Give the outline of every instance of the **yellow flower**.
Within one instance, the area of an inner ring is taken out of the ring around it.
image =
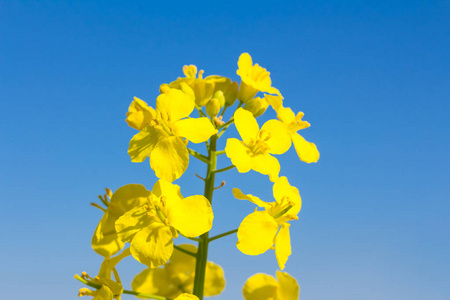
[[[290,108],[283,107],[282,102],[282,98],[277,96],[266,95],[267,100],[277,113],[277,117],[280,121],[272,120],[275,122],[279,122],[282,126],[288,137],[286,139],[286,135],[282,135],[284,139],[283,144],[289,144],[289,148],[292,142],[298,155],[301,160],[308,163],[317,162],[320,155],[315,144],[307,141],[297,133],[298,130],[307,128],[311,125],[306,121],[301,120],[305,113],[299,112],[296,116]]]
[[[196,105],[201,106],[205,106],[212,97],[214,93],[215,89],[215,82],[206,78],[204,80],[203,75],[204,71],[200,70],[198,73],[198,79],[197,76],[197,68],[195,65],[183,66],[183,71],[186,77],[179,77],[176,81],[169,83],[169,87],[179,89],[183,83],[188,85],[192,89]]]
[[[287,221],[298,219],[297,215],[301,207],[301,198],[298,189],[290,185],[286,177],[282,176],[273,184],[273,195],[276,201],[268,203],[250,194],[246,195],[236,188],[233,189],[233,194],[235,198],[242,200],[248,200],[265,210],[254,212],[244,218],[239,227],[237,233],[238,239],[237,246],[240,251],[248,255],[259,255],[274,247],[276,256],[280,269],[283,270],[286,262],[291,252],[290,238],[289,229],[290,225]]]
[[[135,259],[151,268],[154,268],[162,265],[171,257],[173,250],[173,239],[178,236],[177,230],[181,232],[183,236],[192,237],[198,236],[210,230],[212,226],[213,216],[213,212],[210,203],[204,196],[196,195],[185,198],[181,195],[180,187],[164,180],[160,179],[155,184],[146,204],[132,209],[121,216],[115,223],[115,228],[119,237],[124,242],[130,242],[130,249],[131,253]]]
[[[243,288],[243,295],[245,300],[298,300],[300,288],[296,279],[289,275],[289,273],[277,271],[276,274],[277,279],[269,275],[260,273],[254,275],[247,280]]]
[[[208,118],[187,118],[196,106],[193,100],[189,95],[182,91],[177,89],[167,89],[166,93],[162,94],[157,97],[155,111],[143,101],[137,98],[131,104],[127,118],[127,122],[134,128],[141,130],[130,141],[128,152],[131,158],[132,162],[141,162],[150,156],[150,166],[154,170],[157,177],[171,182],[177,179],[184,173],[188,166],[189,162],[189,156],[186,144],[182,139],[183,138],[194,143],[200,143],[209,139],[217,131]]]
[[[140,206],[147,202],[147,198],[150,194],[150,191],[146,190],[144,186],[139,184],[130,184],[119,188],[111,196],[106,210],[96,229],[92,238],[92,248],[99,254],[105,257],[109,257],[117,253],[123,248],[124,244],[118,236],[115,227],[116,220],[126,212],[135,207]]]
[[[87,274],[80,276],[90,283],[102,286],[96,290],[91,290],[87,288],[80,288],[78,295],[79,297],[84,296],[90,296],[95,297],[91,300],[111,300],[114,298],[120,300],[122,292],[123,292],[123,288],[121,284],[110,279],[104,278],[97,276],[94,278],[89,277]]]
[[[159,295],[172,299],[185,292],[192,293],[195,274],[195,267],[196,259],[193,257],[175,249],[168,263],[162,268],[151,269],[149,268],[136,275],[131,284],[133,290],[142,293]],[[222,267],[211,262],[208,262],[206,267],[204,293],[205,296],[214,296],[219,294],[225,289],[225,280]],[[193,245],[184,244],[178,246],[195,254],[198,248]]]
[[[244,173],[253,170],[262,174],[269,175],[270,181],[275,181],[278,177],[280,169],[280,165],[277,159],[270,154],[282,154],[287,151],[285,142],[289,137],[281,124],[276,120],[270,120],[264,124],[260,130],[257,122],[252,113],[240,107],[234,114],[235,125],[243,141],[233,138],[228,138],[225,149],[227,155],[240,173]]]
[[[251,56],[247,53],[242,53],[239,58],[238,63],[238,69],[236,73],[241,77],[241,82],[239,91],[237,96],[240,101],[246,102],[254,97],[259,91],[271,94],[275,94],[281,96],[280,92],[275,88],[271,86],[272,84],[269,72],[264,68],[256,64],[253,65]]]

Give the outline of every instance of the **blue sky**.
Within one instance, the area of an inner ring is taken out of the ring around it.
[[[293,251],[285,270],[299,280],[302,299],[368,299],[448,299],[450,275],[449,151],[450,45],[450,1],[316,1],[200,2],[104,1],[4,1],[0,2],[0,141],[0,265],[0,299],[76,299],[81,284],[72,277],[83,270],[95,275],[102,259],[90,248],[90,238],[102,213],[89,205],[106,186],[115,189],[128,183],[143,183],[149,190],[156,179],[147,163],[132,164],[127,154],[128,143],[135,132],[124,123],[125,113],[134,95],[154,105],[160,83],[173,81],[182,74],[182,65],[195,64],[207,74],[220,74],[238,80],[236,60],[242,52],[249,52],[255,61],[270,70],[273,83],[285,96],[285,105],[303,113],[312,126],[300,133],[307,139],[316,143],[321,153],[320,162],[310,165],[300,162],[292,149],[280,159],[282,172],[300,191],[304,203],[298,219],[291,227]],[[239,174],[234,170],[218,177],[227,181],[226,187],[216,192],[213,204],[215,214],[214,233],[220,233],[237,227],[242,219],[255,208],[232,197],[231,188],[237,187],[268,200],[273,198],[268,178],[256,173]],[[215,299],[240,299],[242,284],[254,273],[262,272],[274,275],[277,268],[274,251],[256,257],[244,256],[235,248],[236,236],[230,236],[214,243],[210,249],[210,259],[224,267],[227,280],[227,290]],[[200,182],[192,174],[205,172],[200,164],[193,162],[185,176],[176,182],[185,196],[202,192]],[[130,258],[118,267],[125,285],[144,267]],[[229,163],[223,158],[220,164],[225,166]]]

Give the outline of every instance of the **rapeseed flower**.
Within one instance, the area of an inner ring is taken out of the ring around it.
[[[110,198],[107,209],[106,210],[96,229],[92,238],[92,248],[99,254],[107,258],[110,257],[118,252],[123,248],[124,244],[118,236],[115,227],[116,220],[126,212],[135,207],[140,206],[147,202],[147,198],[150,194],[150,191],[146,190],[144,186],[139,184],[129,184],[118,188],[113,194],[109,189],[107,192],[106,199]]]
[[[239,58],[238,63],[238,69],[236,73],[241,77],[241,82],[237,98],[242,102],[246,102],[253,98],[258,92],[262,92],[271,94],[275,94],[281,96],[279,90],[271,86],[272,84],[270,74],[266,69],[262,67],[257,64],[253,64],[251,56],[247,53],[242,53]]]
[[[271,122],[276,120],[270,120],[264,124],[260,130],[257,122],[252,113],[240,107],[234,114],[234,119],[236,127],[243,141],[233,138],[228,138],[225,149],[227,155],[240,173],[244,173],[253,170],[262,174],[268,175],[271,181],[277,180],[280,169],[280,165],[277,159],[270,154],[282,154],[287,151],[288,147],[285,141],[290,141],[288,136],[281,123],[277,122]]]
[[[137,98],[132,103],[127,114],[127,123],[134,128],[140,130],[130,141],[128,152],[131,158],[132,162],[143,162],[148,156],[150,159],[150,166],[154,170],[157,177],[171,182],[179,178],[184,173],[188,166],[189,162],[189,155],[184,138],[188,141],[195,143],[200,143],[209,139],[217,131],[208,118],[204,117],[200,118],[188,118],[195,107],[195,103],[191,96],[187,93],[177,89],[167,88],[165,92],[157,97],[156,104],[156,109],[151,108],[143,101]],[[189,90],[188,86],[184,85],[184,90]]]
[[[289,275],[289,273],[277,271],[276,274],[277,279],[269,275],[260,273],[254,275],[247,280],[243,288],[243,295],[245,300],[298,300],[300,288],[296,279]]]
[[[298,219],[297,215],[301,207],[301,198],[298,189],[290,185],[286,177],[282,176],[273,184],[273,195],[276,201],[274,202],[266,202],[257,197],[250,194],[246,195],[236,188],[233,189],[233,194],[235,198],[242,200],[248,200],[265,210],[260,211],[256,211],[245,217],[238,228],[237,237],[238,237],[237,248],[246,255],[258,255],[263,253],[270,249],[274,249],[279,267],[283,270],[286,262],[291,253],[290,235],[289,230],[290,225],[288,221]]]
[[[282,125],[286,134],[279,136],[284,139],[283,144],[289,144],[289,149],[291,142],[293,143],[298,156],[301,160],[308,163],[317,162],[320,156],[319,152],[315,144],[307,141],[296,132],[299,130],[310,127],[310,123],[302,120],[304,113],[300,111],[296,116],[290,108],[283,107],[282,98],[277,96],[266,95],[267,100],[277,113],[278,122]]]
[[[183,235],[187,237],[196,237],[210,230],[212,226],[213,216],[213,212],[210,203],[204,196],[196,195],[185,198],[181,195],[180,187],[169,182],[163,179],[159,179],[155,184],[146,204],[132,209],[121,216],[115,223],[115,228],[119,237],[124,242],[129,242],[131,254],[135,259],[151,268],[155,268],[164,264],[171,257],[173,250],[173,238],[178,237],[178,230]]]

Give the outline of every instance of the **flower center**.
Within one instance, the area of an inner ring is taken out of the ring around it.
[[[169,221],[164,213],[165,208],[166,204],[166,197],[162,196],[158,199],[154,199],[154,197],[152,193],[147,199],[149,204],[145,207],[149,216],[154,216],[158,217],[159,220],[166,225],[169,226]]]
[[[295,206],[295,203],[290,200],[288,196],[284,196],[281,200],[280,202],[270,203],[272,207],[269,210],[269,214],[275,219],[277,219],[284,216],[289,218],[290,219],[296,219],[297,217],[295,216],[286,214],[291,208]]]
[[[261,130],[258,135],[255,139],[251,139],[249,143],[246,145],[249,149],[251,153],[249,153],[253,156],[267,153],[267,152],[270,148],[267,142],[270,138],[271,137],[270,133],[267,132],[263,130]]]

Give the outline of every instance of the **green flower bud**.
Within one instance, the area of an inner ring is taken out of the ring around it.
[[[213,98],[207,103],[206,108],[206,113],[212,118],[218,115],[219,112],[221,107],[220,106],[220,102],[217,98]]]
[[[246,110],[250,111],[254,116],[255,117],[261,116],[266,110],[267,109],[269,104],[265,98],[256,97],[252,99],[251,99],[246,103],[245,104],[243,108]]]
[[[224,93],[220,90],[219,90],[215,92],[213,97],[219,100],[220,105],[221,109],[225,104],[225,98]]]

